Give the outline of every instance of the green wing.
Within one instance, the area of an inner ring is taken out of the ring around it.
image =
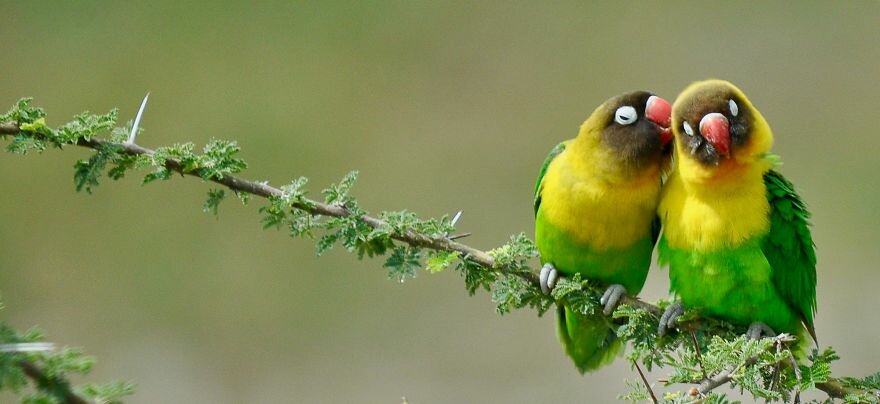
[[[810,231],[809,213],[804,203],[796,193],[792,184],[779,173],[773,170],[764,175],[764,182],[767,189],[767,196],[770,207],[770,231],[762,243],[762,250],[773,270],[773,282],[777,291],[791,308],[799,314],[815,342],[816,338],[813,322],[813,318],[816,307],[816,259],[815,248]]]
[[[538,178],[535,186],[534,201],[534,211],[536,216],[541,202],[541,198],[542,182],[549,166],[554,159],[564,151],[571,140],[567,140],[558,144],[553,148],[545,159],[540,170]]]

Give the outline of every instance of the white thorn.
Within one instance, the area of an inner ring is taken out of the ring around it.
[[[55,349],[55,344],[48,342],[35,342],[33,343],[20,343],[0,344],[0,352],[38,352],[51,351]]]
[[[128,139],[127,143],[134,144],[138,131],[139,124],[146,106],[150,93],[148,92],[145,96],[141,104],[138,112],[136,116]]]
[[[460,210],[455,214],[450,223],[451,226],[455,226],[455,225],[461,216],[462,215],[462,211]]]

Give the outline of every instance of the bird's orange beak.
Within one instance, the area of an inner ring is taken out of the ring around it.
[[[662,145],[664,146],[670,142],[673,136],[670,129],[671,119],[671,106],[668,101],[658,96],[652,95],[648,100],[646,104],[645,116],[650,121],[660,126],[660,140]]]
[[[701,134],[715,149],[718,154],[722,156],[729,156],[730,148],[730,142],[729,123],[726,117],[719,113],[711,113],[704,116],[701,120],[699,126],[699,130]]]

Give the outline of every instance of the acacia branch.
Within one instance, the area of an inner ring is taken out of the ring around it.
[[[713,377],[707,379],[700,383],[697,391],[700,395],[704,396],[710,392],[733,381],[736,373],[743,367],[753,364],[758,358],[758,356],[752,356],[734,369],[729,371],[724,371]],[[863,395],[869,392],[846,386],[837,378],[830,377],[824,382],[816,383],[815,387],[829,395],[830,397],[841,399],[849,395]],[[876,397],[876,393],[871,395]]]
[[[35,364],[27,360],[20,360],[19,365],[26,376],[31,379],[41,389],[49,392],[58,398],[62,399],[65,404],[88,404],[89,402],[72,391],[70,384],[64,379],[57,377],[51,377],[46,374]]]
[[[713,377],[707,378],[700,382],[696,392],[700,397],[704,397],[710,392],[729,383],[733,382],[737,374],[740,370],[753,364],[759,360],[761,354],[757,354],[747,358],[732,369],[726,370],[719,373]],[[877,397],[876,393],[871,393],[844,385],[838,378],[828,377],[826,382],[816,383],[815,387],[832,397],[841,399],[849,395],[863,395],[868,394]],[[792,367],[797,377],[798,384],[800,384],[800,370],[789,351],[789,355],[767,366],[777,366],[787,361],[791,362],[787,365]],[[788,334],[781,334],[775,338],[775,346],[780,346],[781,343],[794,341]],[[796,389],[796,395],[800,392],[799,385]]]
[[[700,383],[697,391],[701,396],[705,396],[709,392],[734,380],[734,375],[742,368],[750,365],[754,363],[758,360],[759,356],[755,355],[746,359],[745,361],[739,364],[731,370],[723,371],[714,377],[707,379]]]
[[[414,246],[440,251],[457,252],[465,259],[500,273],[518,276],[536,288],[540,288],[538,274],[512,271],[510,267],[496,264],[494,258],[485,251],[451,240],[448,236],[433,236],[411,231],[406,231],[399,234],[391,234],[392,239]],[[265,198],[274,197],[282,197],[283,191],[264,182],[257,182],[230,175],[210,179],[210,181],[224,186],[233,191],[249,194]],[[106,146],[111,146],[123,153],[134,156],[142,155],[153,156],[156,151],[131,143],[116,143],[94,137],[90,139],[79,139],[76,146],[97,150]],[[302,202],[293,202],[290,206],[314,215],[343,218],[351,216],[350,212],[344,207],[304,198]],[[621,298],[621,303],[644,309],[656,315],[663,313],[659,307],[629,296]],[[197,171],[185,171],[179,161],[169,158],[163,163],[166,168],[180,174],[201,178]],[[17,135],[21,131],[16,123],[0,123],[0,136]],[[375,229],[382,227],[386,224],[383,220],[367,215],[359,217],[362,221]]]

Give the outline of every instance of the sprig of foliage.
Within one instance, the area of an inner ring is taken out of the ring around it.
[[[83,403],[90,402],[111,404],[121,402],[121,398],[133,394],[134,385],[127,382],[113,382],[105,384],[86,384],[73,387],[69,380],[71,375],[87,375],[96,363],[92,357],[87,356],[78,348],[65,347],[60,349],[34,352],[0,352],[0,390],[7,390],[20,398],[22,403]],[[43,342],[45,337],[43,332],[35,327],[19,334],[6,323],[0,323],[0,346],[8,347],[12,344]]]
[[[361,259],[384,256],[388,277],[402,282],[418,275],[420,267],[433,274],[451,267],[463,276],[466,289],[472,294],[481,289],[488,291],[500,314],[528,306],[542,315],[555,303],[587,316],[601,314],[599,286],[577,275],[559,280],[550,297],[542,294],[531,262],[539,255],[533,242],[523,234],[513,235],[506,244],[486,252],[458,243],[449,236],[456,228],[448,216],[426,220],[407,210],[382,212],[371,217],[351,193],[357,178],[356,170],[321,191],[322,201],[308,198],[307,178],[301,177],[280,188],[234,177],[247,167],[235,142],[213,139],[197,153],[195,144],[186,143],[150,150],[125,142],[132,124],[116,127],[117,111],[101,115],[79,114],[70,122],[54,129],[47,125],[45,111],[30,105],[30,99],[23,99],[0,118],[0,136],[13,136],[6,150],[18,154],[38,152],[75,144],[95,150],[93,156],[75,163],[74,185],[77,191],[93,192],[103,174],[116,181],[134,170],[149,170],[143,177],[143,184],[174,178],[175,174],[194,176],[227,188],[210,189],[202,210],[217,215],[229,189],[247,204],[250,194],[266,198],[266,203],[258,209],[263,228],[286,229],[290,236],[316,239],[316,253],[320,255],[338,244]],[[648,368],[670,368],[667,384],[682,383],[694,386],[688,390],[672,390],[658,396],[662,402],[729,402],[727,397],[713,389],[731,383],[756,398],[770,401],[787,400],[802,390],[818,388],[849,402],[877,402],[880,380],[880,372],[862,379],[830,377],[830,363],[839,358],[831,349],[816,353],[792,366],[798,347],[788,336],[751,341],[742,337],[742,330],[692,311],[679,318],[680,333],[660,337],[656,334],[658,315],[669,302],[659,301],[657,306],[627,297],[608,320],[620,338],[632,343],[627,358]],[[80,387],[81,395],[117,397],[132,390],[128,384]],[[0,389],[20,389],[24,382],[13,366],[0,364]],[[52,360],[42,358],[39,363],[54,372],[69,372],[84,369],[74,351],[58,361],[68,366],[52,366]],[[647,383],[630,383],[630,391],[619,398],[640,402],[654,395]],[[110,131],[110,141],[94,136],[101,131]]]

